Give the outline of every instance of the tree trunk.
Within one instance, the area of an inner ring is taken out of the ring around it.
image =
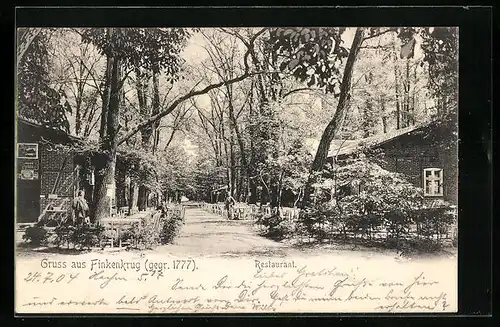
[[[130,187],[130,194],[129,209],[129,213],[131,213],[138,208],[138,187],[137,182],[133,181],[132,180]]]
[[[143,185],[140,185],[138,191],[138,207],[139,211],[143,211],[147,209],[147,205],[148,191],[147,187]]]
[[[100,154],[97,156],[96,165],[93,211],[91,216],[93,221],[98,223],[104,218],[109,216],[111,205],[114,201],[115,181],[115,174],[117,143],[117,135],[119,126],[120,108],[120,102],[122,82],[122,63],[120,58],[116,57],[110,53],[107,58],[106,81],[106,92],[109,102],[103,104],[103,115],[105,118],[101,123],[100,147],[99,145]],[[109,28],[111,34],[114,30]]]
[[[395,46],[396,46],[395,41],[395,36],[393,37],[394,45],[393,50],[393,54],[394,62],[393,60],[394,68],[395,91],[396,105],[396,129],[400,129],[401,127],[401,116],[400,97],[401,99],[400,93],[399,78],[398,63],[396,51]]]
[[[304,205],[309,203],[312,189],[312,175],[317,172],[320,172],[325,166],[331,142],[334,138],[342,126],[343,121],[346,115],[350,94],[349,95],[354,64],[362,42],[363,40],[363,29],[358,27],[355,34],[348,57],[344,71],[340,92],[338,105],[332,120],[328,124],[323,133],[313,162],[310,171],[310,176],[306,184],[303,203]]]
[[[160,109],[159,83],[158,74],[159,76],[159,68],[156,62],[153,66],[153,72],[152,76],[153,84],[153,92],[152,111],[152,115],[155,115],[159,113]],[[159,142],[159,128],[160,120],[156,120],[152,125],[151,128],[154,132],[153,147],[153,154],[156,150]]]
[[[150,116],[150,110],[148,106],[147,97],[147,89],[148,81],[146,73],[137,67],[135,68],[136,82],[136,86],[137,96],[139,108],[139,112],[142,119],[145,119]],[[151,137],[152,133],[152,129],[150,125],[148,125],[141,130],[141,141],[143,146],[147,148],[149,144]]]
[[[371,117],[373,113],[372,102],[368,95],[368,97],[366,101],[363,112],[363,137],[366,138],[370,136],[372,131],[372,117]]]
[[[381,94],[380,99],[380,103],[382,114],[382,118],[381,116],[383,128],[383,133],[387,133],[387,117],[385,101],[384,95],[383,97]]]
[[[404,92],[405,90],[404,97],[405,102],[404,109],[404,118],[405,116],[404,122],[405,126],[403,127],[408,127],[410,124],[410,88],[411,84],[410,77],[410,70],[409,66],[410,60],[408,57],[406,60],[406,67],[405,74],[406,72],[405,81],[405,85]]]

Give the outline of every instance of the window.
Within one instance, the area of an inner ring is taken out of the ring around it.
[[[424,196],[443,196],[443,169],[437,168],[428,168],[424,170]]]

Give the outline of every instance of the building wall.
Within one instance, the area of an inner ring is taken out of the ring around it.
[[[40,210],[42,211],[51,203],[57,206],[62,205],[62,209],[69,209],[71,202],[71,200],[74,196],[74,184],[75,180],[74,171],[73,157],[68,153],[52,146],[46,145],[40,145],[41,186],[40,187]],[[56,182],[59,174],[59,179],[56,185]]]
[[[68,155],[61,147],[57,147],[41,142],[42,138],[50,141],[54,143],[65,144],[72,142],[64,132],[51,130],[43,127],[21,121],[18,121],[17,130],[17,143],[38,143],[38,158],[35,160],[17,158],[18,170],[25,166],[24,161],[31,161],[30,165],[38,172],[36,178],[32,180],[25,180],[18,176],[17,183],[17,214],[16,221],[19,223],[34,223],[49,204],[57,207],[62,206],[62,209],[69,209],[74,193],[74,181],[73,170],[74,166],[73,157]],[[60,170],[61,172],[57,186],[54,190],[54,185]]]
[[[377,162],[385,169],[395,172],[401,173],[407,176],[408,180],[418,187],[423,187],[423,173],[425,168],[439,168],[443,169],[443,197],[428,197],[431,199],[441,199],[455,203],[457,203],[458,191],[458,172],[456,151],[452,149],[443,149],[425,138],[423,133],[414,135],[406,135],[397,138],[380,146],[385,155]]]

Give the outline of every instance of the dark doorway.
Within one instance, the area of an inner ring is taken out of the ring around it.
[[[16,197],[17,205],[17,223],[36,223],[40,212],[40,180],[25,180],[17,179],[17,193]]]

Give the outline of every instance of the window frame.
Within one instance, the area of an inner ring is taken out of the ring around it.
[[[423,171],[423,188],[424,196],[427,197],[443,197],[444,195],[444,179],[443,175],[444,173],[444,169],[442,168],[424,168]],[[428,177],[426,175],[427,172],[431,172],[431,175],[434,177],[430,180],[433,181],[437,179],[434,179],[436,175],[434,174],[439,171],[439,188],[438,193],[428,193],[426,189],[426,182],[428,181]]]

